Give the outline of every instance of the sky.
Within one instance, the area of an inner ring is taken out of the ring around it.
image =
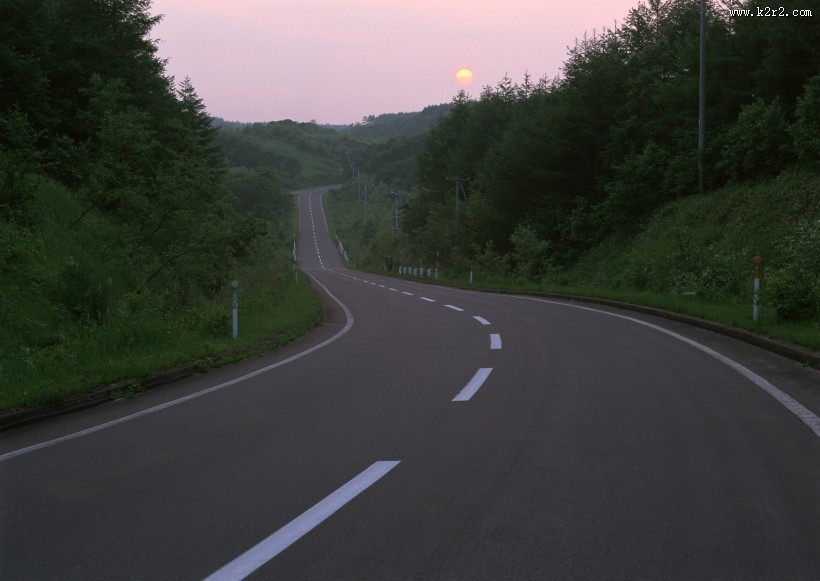
[[[364,116],[419,111],[426,106],[447,103],[462,89],[476,99],[484,86],[494,86],[506,75],[519,84],[527,73],[535,80],[559,75],[569,47],[585,34],[620,24],[638,0],[172,0],[153,0],[151,14],[164,16],[150,36],[158,41],[158,57],[167,59],[166,72],[179,80],[189,77],[212,117],[245,122],[289,120],[341,125],[361,122]],[[475,74],[472,83],[464,87],[457,82],[455,72],[467,67]]]

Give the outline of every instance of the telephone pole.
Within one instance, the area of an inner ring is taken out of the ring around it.
[[[698,157],[698,177],[699,193],[704,193],[704,166],[705,144],[705,109],[706,105],[705,100],[706,64],[706,15],[705,0],[701,0],[700,5],[700,55],[699,88]]]
[[[455,234],[458,235],[458,220],[460,200],[463,197],[466,202],[466,193],[463,186],[463,183],[470,181],[471,178],[455,176],[449,176],[445,178],[448,181],[455,182]]]

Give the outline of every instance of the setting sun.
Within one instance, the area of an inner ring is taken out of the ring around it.
[[[469,85],[473,80],[473,73],[469,68],[464,68],[457,71],[456,75],[456,79],[459,84],[463,86]]]

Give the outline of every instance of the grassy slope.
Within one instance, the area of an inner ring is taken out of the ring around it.
[[[116,242],[116,227],[99,215],[89,215],[81,229],[72,228],[66,217],[78,215],[80,210],[68,190],[46,181],[37,188],[32,204],[37,216],[34,229],[10,228],[1,233],[0,294],[0,410],[45,404],[119,380],[134,378],[166,368],[276,337],[285,342],[320,322],[321,308],[304,276],[295,283],[288,250],[259,246],[254,257],[234,275],[240,282],[240,340],[231,340],[230,291],[214,300],[198,299],[184,309],[169,313],[151,304],[151,297],[121,296],[116,280],[128,274],[118,271],[110,253]],[[69,262],[86,265],[102,287],[109,287],[111,296],[120,296],[100,325],[81,324],[72,317],[60,297],[64,289],[58,276]]]
[[[656,211],[634,234],[613,236],[588,252],[571,268],[557,272],[537,283],[510,279],[493,279],[475,271],[473,286],[479,287],[552,292],[608,298],[680,312],[755,331],[820,351],[820,322],[816,319],[790,323],[779,320],[774,311],[773,285],[800,261],[801,227],[820,223],[820,178],[815,174],[788,172],[774,181],[751,185],[729,187],[706,195],[683,198]],[[381,256],[398,253],[390,245],[389,221],[382,214],[366,223],[353,195],[336,194],[328,200],[329,218],[333,227],[343,238],[353,260],[361,267],[383,270]],[[764,258],[760,321],[752,322],[753,283],[752,258],[758,255]],[[465,287],[468,275],[451,273],[442,268],[444,280]],[[802,240],[804,250],[812,241]],[[820,248],[812,260],[819,261]]]

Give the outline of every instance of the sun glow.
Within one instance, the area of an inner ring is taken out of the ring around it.
[[[473,72],[467,68],[463,68],[456,72],[456,79],[459,84],[463,86],[469,85],[473,80]]]

